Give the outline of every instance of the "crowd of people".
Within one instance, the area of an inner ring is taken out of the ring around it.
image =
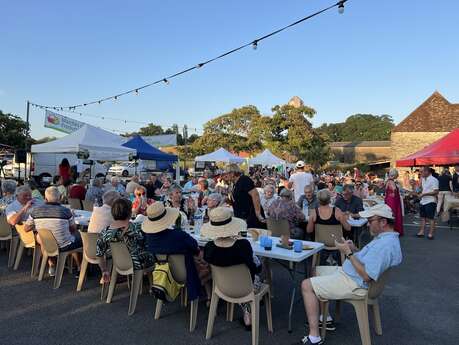
[[[266,219],[270,217],[288,220],[291,238],[314,240],[315,224],[342,225],[343,239],[335,244],[346,257],[341,267],[325,268],[318,267],[317,276],[304,281],[301,287],[311,333],[302,340],[303,344],[320,344],[319,327],[324,327],[324,319],[319,322],[318,299],[362,298],[372,280],[376,280],[386,269],[401,263],[401,252],[398,237],[403,235],[403,215],[407,201],[418,197],[421,226],[417,236],[424,236],[426,224],[430,225],[428,238],[434,239],[435,219],[441,208],[441,201],[448,192],[459,192],[459,165],[452,177],[445,171],[436,178],[429,167],[421,168],[419,181],[410,178],[407,182],[409,189],[404,185],[405,173],[400,180],[397,170],[391,169],[383,179],[371,174],[362,175],[357,168],[353,174],[330,171],[319,174],[312,172],[303,161],[298,161],[294,171],[282,172],[267,168],[253,168],[245,175],[238,165],[230,164],[224,171],[214,175],[207,171],[200,177],[190,177],[183,187],[174,183],[167,174],[153,175],[141,178],[135,175],[125,186],[117,176],[108,180],[96,178],[89,185],[83,178],[71,183],[69,177],[61,176],[55,180],[56,184],[45,189],[44,197],[34,183],[18,186],[15,181],[5,180],[1,184],[0,212],[12,226],[23,223],[26,231],[36,231],[46,228],[52,232],[61,251],[68,251],[82,246],[81,238],[77,230],[72,210],[64,205],[70,198],[91,201],[94,207],[87,231],[99,234],[96,253],[101,259],[102,284],[111,280],[106,258],[110,256],[110,243],[120,241],[125,243],[132,258],[134,269],[141,269],[155,265],[155,254],[184,254],[187,273],[187,287],[189,299],[193,300],[204,293],[208,303],[211,295],[211,276],[209,265],[224,266],[246,264],[252,276],[255,291],[263,280],[261,260],[253,254],[250,243],[238,235],[248,228],[266,228]],[[353,229],[347,220],[362,217],[367,218],[370,232],[382,241],[373,241],[359,251],[351,239]],[[201,233],[210,240],[204,248],[200,248],[187,231],[191,225],[197,227],[197,214],[203,223]],[[244,327],[250,328],[250,306],[242,305]],[[51,257],[48,262],[50,276],[55,275],[55,260]],[[330,318],[325,321],[326,329],[334,327]],[[75,261],[78,267],[81,259],[75,254]]]

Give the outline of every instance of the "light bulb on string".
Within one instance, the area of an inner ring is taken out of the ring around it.
[[[118,97],[119,96],[114,96],[114,101],[117,101]]]
[[[164,78],[163,81],[167,86],[168,84],[169,86],[170,82],[168,79]]]
[[[99,106],[101,103],[100,99],[98,102]]]
[[[202,67],[204,64],[202,63],[200,63],[196,65],[196,69],[197,67],[198,69]]]
[[[254,42],[253,40],[252,47],[255,51],[258,47],[258,42],[256,39]]]
[[[338,6],[338,10],[339,14],[343,14],[344,12],[344,2],[340,2]]]
[[[139,90],[137,89],[135,89],[135,95],[138,96],[139,94]]]

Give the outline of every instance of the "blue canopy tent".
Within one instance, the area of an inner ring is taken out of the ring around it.
[[[131,139],[122,145],[129,148],[135,149],[137,152],[137,158],[144,160],[151,160],[156,161],[156,168],[161,170],[165,170],[171,168],[174,162],[178,161],[178,157],[175,155],[165,153],[149,144],[139,136],[136,136]]]

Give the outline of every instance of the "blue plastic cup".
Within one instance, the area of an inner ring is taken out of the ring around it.
[[[272,248],[272,246],[273,242],[271,238],[267,237],[265,241],[264,249],[267,250],[271,250]]]
[[[301,253],[303,249],[303,245],[302,241],[298,240],[296,240],[295,242],[294,240],[293,246],[294,252]]]
[[[267,237],[265,236],[260,236],[259,239],[260,246],[263,247],[265,246],[265,244]]]

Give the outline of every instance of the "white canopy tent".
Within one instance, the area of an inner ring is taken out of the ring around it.
[[[195,157],[195,161],[198,162],[215,162],[234,163],[238,164],[242,163],[246,160],[245,159],[232,154],[223,148],[219,148],[219,149],[211,153],[204,155]]]
[[[87,151],[89,154],[89,159],[96,160],[128,160],[130,154],[135,155],[137,150],[121,146],[126,140],[120,136],[104,130],[86,124],[76,131],[66,136],[44,144],[31,145],[31,153],[75,153]]]
[[[279,158],[272,153],[267,149],[264,150],[264,151],[253,158],[249,160],[249,165],[252,166],[256,165],[269,166],[274,166],[285,165],[286,163],[285,161]]]

